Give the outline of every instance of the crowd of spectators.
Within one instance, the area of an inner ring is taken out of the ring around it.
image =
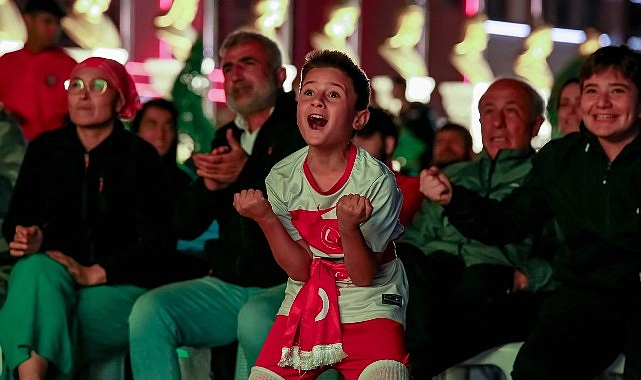
[[[556,108],[560,136],[536,151],[530,145],[545,120],[545,100],[524,78],[502,77],[493,81],[478,101],[483,149],[475,154],[468,128],[437,117],[431,106],[403,101],[397,115],[369,104],[368,76],[342,52],[316,51],[307,55],[295,93],[282,90],[286,75],[278,45],[268,37],[252,31],[236,31],[225,37],[219,52],[227,105],[236,118],[217,128],[209,152],[195,152],[186,164],[177,162],[178,112],[173,101],[157,98],[141,103],[132,78],[123,66],[112,59],[91,57],[77,64],[56,43],[63,11],[52,1],[30,0],[23,15],[29,36],[23,49],[0,57],[0,342],[4,375],[9,379],[72,378],[93,361],[128,354],[134,380],[180,379],[179,346],[212,349],[215,378],[234,378],[234,367],[214,364],[234,360],[239,349],[251,379],[342,377],[346,379],[428,379],[482,351],[507,343],[524,341],[511,373],[513,379],[594,379],[622,352],[626,357],[625,379],[641,379],[641,196],[641,55],[625,46],[602,47],[586,59],[578,76],[560,85]],[[178,242],[204,239],[197,255],[181,252]],[[400,77],[395,84],[403,95],[405,83]]]

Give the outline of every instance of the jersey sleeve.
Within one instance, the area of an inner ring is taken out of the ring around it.
[[[389,172],[382,175],[371,185],[364,195],[369,199],[373,207],[371,218],[361,226],[361,230],[368,245],[374,252],[383,252],[391,241],[399,237],[403,231],[403,227],[399,221],[399,217],[403,200],[401,192],[398,187],[393,173]]]

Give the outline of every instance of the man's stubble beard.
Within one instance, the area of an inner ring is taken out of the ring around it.
[[[266,81],[264,86],[253,86],[251,89],[250,99],[248,102],[244,102],[240,104],[236,102],[233,95],[227,97],[227,106],[233,111],[241,115],[249,115],[272,107],[275,103],[279,88],[271,81]]]

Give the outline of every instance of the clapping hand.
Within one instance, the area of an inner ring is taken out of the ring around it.
[[[219,190],[227,187],[236,181],[248,159],[247,153],[243,150],[238,141],[234,138],[232,129],[226,130],[226,136],[229,146],[223,146],[215,148],[209,153],[197,153],[193,155],[193,160],[197,169],[196,173],[204,179],[205,186],[210,190]]]

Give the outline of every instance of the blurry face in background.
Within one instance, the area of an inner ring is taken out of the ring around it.
[[[578,132],[581,119],[580,108],[580,102],[581,94],[580,85],[577,83],[571,83],[562,88],[559,98],[559,107],[557,111],[558,117],[558,126],[561,133],[563,135],[574,132]]]
[[[176,127],[173,121],[171,112],[161,108],[152,106],[147,109],[141,119],[138,131],[138,135],[152,145],[158,152],[161,157],[168,153],[177,137],[176,132]]]
[[[35,12],[37,13],[25,14],[24,19],[28,34],[29,41],[33,46],[37,46],[39,50],[57,45],[60,32],[60,20],[53,14],[46,12]]]
[[[458,132],[451,130],[441,130],[437,132],[433,149],[433,164],[442,167],[461,161],[467,160],[471,157],[471,153],[467,147],[463,136]]]
[[[277,75],[270,67],[269,57],[265,49],[256,41],[247,41],[228,48],[223,52],[221,59],[221,65],[224,77],[224,86],[227,104],[229,108],[242,115],[249,115],[273,106],[281,83],[277,83]]]
[[[388,158],[390,157],[393,150],[394,138],[390,136],[385,140],[380,132],[376,132],[366,136],[362,136],[357,134],[352,137],[352,141],[355,145],[364,149],[374,157],[383,162],[387,162]],[[391,151],[389,148],[391,143],[392,145]]]

